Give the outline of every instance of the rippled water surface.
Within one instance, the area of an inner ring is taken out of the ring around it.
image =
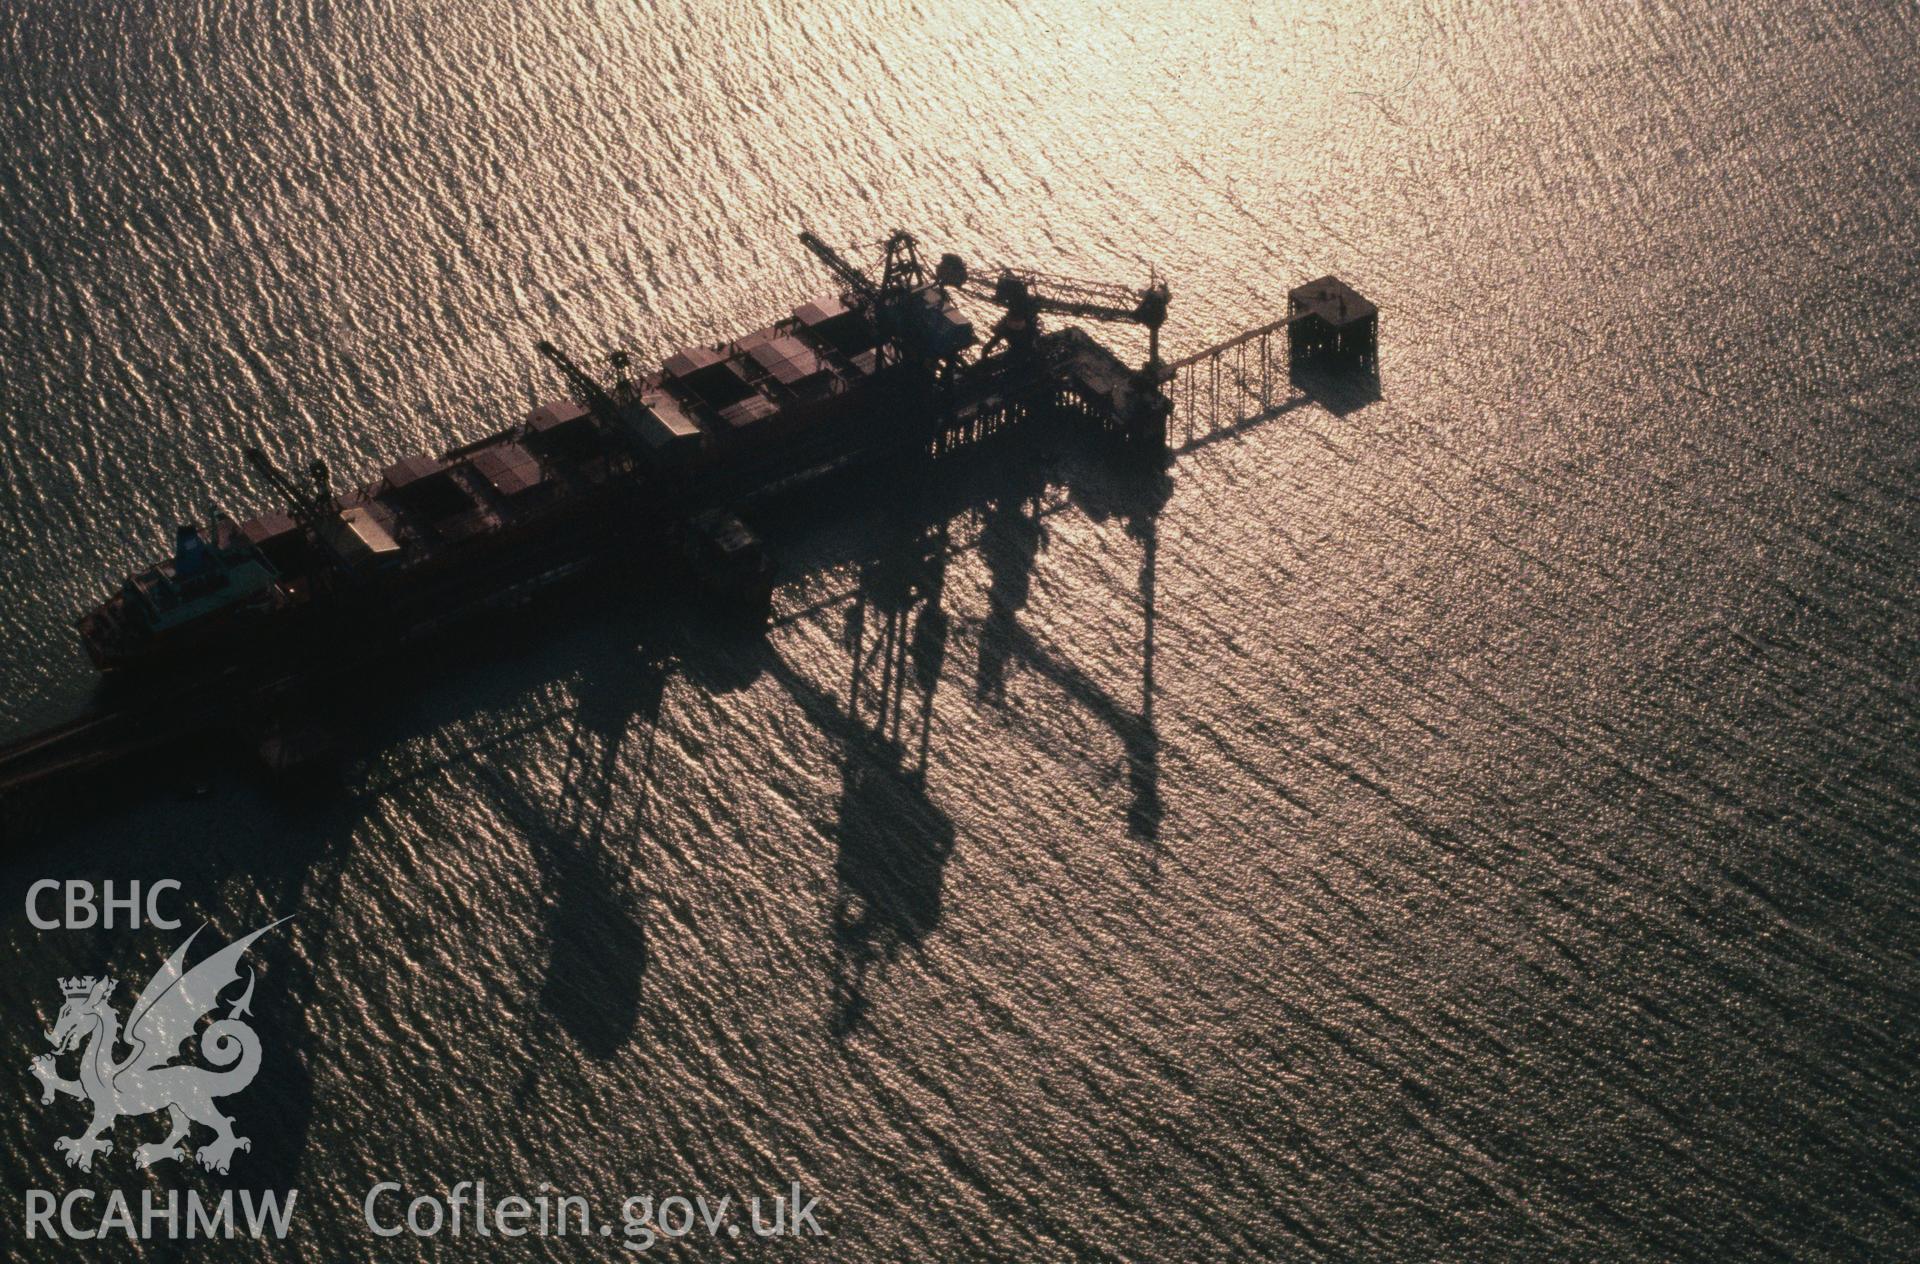
[[[31,929],[20,897],[33,877],[173,878],[222,937],[295,913],[257,952],[265,1070],[230,1107],[254,1139],[232,1181],[302,1191],[290,1242],[221,1248],[236,1258],[587,1258],[613,1243],[373,1240],[358,1215],[373,1181],[587,1194],[817,1191],[829,1243],[683,1242],[678,1255],[863,1259],[1893,1259],[1912,1249],[1916,1215],[1916,507],[1920,26],[1910,6],[1114,4],[87,3],[23,0],[0,13],[0,726],[21,733],[82,707],[93,687],[69,622],[206,503],[263,507],[236,454],[246,441],[356,472],[492,430],[555,387],[529,345],[630,346],[644,359],[760,324],[827,287],[793,231],[860,243],[906,225],[933,249],[1119,281],[1171,279],[1175,354],[1273,318],[1291,284],[1334,271],[1383,307],[1380,399],[1296,399],[1249,425],[1197,432],[1157,488],[1069,450],[960,473],[932,522],[844,492],[785,523],[779,617],[764,641],[731,639],[665,596],[577,596],[482,648],[371,687],[339,794],[289,801],[210,753],[201,796],[159,790],[11,833],[3,1062],[16,1076],[0,1142],[9,1236],[30,1259],[77,1250],[16,1236],[26,1187],[220,1188],[221,1178],[130,1165],[160,1121],[122,1122],[117,1153],[83,1178],[51,1151],[82,1107],[39,1107],[25,1068],[60,1002],[56,975],[114,971],[123,1008],[178,934]]]

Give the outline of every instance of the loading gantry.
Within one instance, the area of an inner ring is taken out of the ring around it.
[[[1002,267],[992,287],[966,286],[962,292],[1005,309],[984,349],[989,351],[1003,341],[1016,350],[1030,350],[1038,340],[1040,315],[1045,314],[1112,323],[1130,323],[1146,327],[1149,339],[1148,358],[1142,374],[1155,383],[1161,376],[1159,333],[1167,318],[1171,292],[1165,281],[1154,275],[1143,289],[1135,290],[1119,284],[1081,280],[1025,269]]]

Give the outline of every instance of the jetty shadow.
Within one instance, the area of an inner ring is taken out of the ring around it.
[[[1074,498],[1088,516],[1099,521],[1117,517],[1140,549],[1136,591],[1140,614],[1139,703],[1137,709],[1127,707],[1072,666],[1036,649],[1028,661],[1107,723],[1123,745],[1130,794],[1126,820],[1128,836],[1152,846],[1156,873],[1164,805],[1160,789],[1161,744],[1154,714],[1159,518],[1173,490],[1170,476],[1160,469],[1091,470],[1069,485]]]
[[[1380,376],[1377,367],[1360,369],[1311,364],[1291,366],[1288,382],[1298,392],[1334,416],[1343,418],[1383,398]]]
[[[1342,419],[1383,398],[1378,366],[1362,369],[1308,362],[1287,365],[1284,379],[1246,372],[1244,366],[1213,377],[1203,386],[1193,378],[1183,378],[1170,389],[1173,411],[1168,428],[1170,453],[1174,458],[1241,435],[1312,404]],[[1271,389],[1282,379],[1286,385],[1284,392]]]
[[[1266,409],[1217,424],[1197,424],[1181,427],[1182,441],[1171,448],[1173,456],[1184,455],[1226,440],[1238,437],[1267,423],[1315,402],[1312,396],[1303,391],[1286,396]]]

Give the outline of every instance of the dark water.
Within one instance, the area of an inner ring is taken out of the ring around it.
[[[88,4],[25,0],[0,13],[1,723],[21,732],[80,707],[92,686],[68,621],[208,500],[258,507],[235,450],[251,438],[352,471],[488,430],[550,386],[528,344],[631,345],[643,358],[762,322],[825,287],[792,230],[863,242],[905,224],[936,248],[1113,280],[1172,279],[1176,354],[1273,316],[1290,283],[1337,271],[1384,308],[1382,398],[1358,409],[1305,400],[1185,451],[1158,489],[1066,452],[976,472],[928,513],[826,504],[798,522],[772,634],[741,644],[661,598],[572,601],[403,687],[373,685],[340,794],[290,802],[211,759],[203,798],[158,790],[13,833],[1,1002],[15,1096],[0,1141],[6,1239],[23,1258],[120,1258],[132,1248],[22,1240],[26,1189],[300,1188],[293,1237],[205,1251],[242,1258],[619,1258],[618,1241],[372,1238],[359,1204],[374,1181],[586,1195],[818,1193],[823,1241],[683,1241],[675,1255],[862,1259],[1899,1259],[1916,1235],[1916,667],[1920,110],[1911,6],[998,5]],[[254,1142],[227,1179],[130,1162],[162,1122],[125,1120],[90,1177],[53,1154],[84,1108],[41,1105],[29,1075],[68,974],[114,972],[121,1011],[185,930],[33,930],[21,895],[39,877],[181,880],[183,909],[225,938],[295,913],[255,950],[264,1070],[230,1108]]]

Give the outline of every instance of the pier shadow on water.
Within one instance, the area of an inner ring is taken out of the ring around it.
[[[635,1037],[649,960],[642,875],[649,852],[653,753],[668,681],[676,674],[706,694],[728,693],[769,677],[829,741],[839,788],[827,832],[833,843],[826,928],[832,972],[830,1030],[844,1037],[868,1019],[872,987],[893,960],[917,950],[942,924],[946,867],[959,839],[928,772],[938,692],[961,673],[981,706],[1001,706],[1010,666],[1039,675],[1118,738],[1129,792],[1123,828],[1156,856],[1162,810],[1153,687],[1157,518],[1171,482],[1162,471],[1120,470],[1100,457],[1019,446],[901,480],[863,476],[808,501],[817,508],[774,510],[760,517],[791,579],[807,574],[852,572],[852,589],[780,618],[834,620],[846,657],[843,690],[785,660],[769,635],[727,627],[680,593],[560,592],[527,613],[394,661],[330,700],[347,766],[379,766],[376,777],[303,792],[283,806],[304,819],[302,844],[275,852],[277,879],[303,914],[300,934],[325,934],[324,910],[357,821],[458,772],[530,851],[544,887],[543,931],[548,962],[538,1004],[550,1023],[530,1027],[527,1066],[539,1065],[550,1028],[596,1059],[614,1056]],[[1119,518],[1140,549],[1141,670],[1138,700],[1118,697],[1022,623],[1035,565],[1049,542],[1048,517],[1072,506],[1096,520]],[[987,573],[985,614],[960,616],[946,607],[949,561],[976,550]],[[886,485],[873,523],[849,532],[834,509],[836,492],[859,489],[870,506],[876,484]],[[556,775],[528,777],[512,758],[531,735],[563,752]],[[977,661],[960,666],[954,646],[976,644]],[[285,1129],[289,1164],[304,1131]],[[286,1031],[280,1047],[303,1048],[302,1032]],[[406,747],[403,761],[366,758]],[[519,1093],[537,1092],[530,1072]]]
[[[1175,409],[1168,430],[1171,454],[1176,457],[1229,440],[1309,407],[1315,407],[1342,419],[1384,398],[1378,371],[1336,370],[1318,366],[1291,366],[1285,379],[1288,390],[1264,401],[1257,388],[1230,378],[1226,390],[1206,394],[1174,392]]]
[[[1365,370],[1344,369],[1318,365],[1301,365],[1290,368],[1289,382],[1293,389],[1315,405],[1337,417],[1345,417],[1383,398],[1381,378],[1377,368]]]

